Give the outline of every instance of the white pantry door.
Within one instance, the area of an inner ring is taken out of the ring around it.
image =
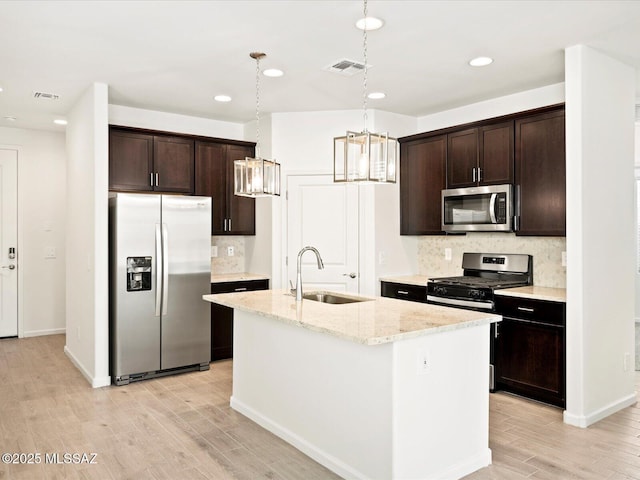
[[[5,337],[17,336],[18,332],[17,319],[18,287],[17,260],[17,150],[0,149],[0,266],[0,338]]]
[[[288,199],[287,204],[287,240],[288,272],[287,287],[289,279],[295,286],[296,280],[297,256],[302,247],[311,246],[317,248],[324,262],[324,269],[319,271],[314,253],[309,251],[305,252],[302,257],[302,269],[303,291],[322,290],[342,291],[355,294],[359,293],[358,244],[358,186],[341,183],[333,183],[333,175],[290,175],[287,180]]]

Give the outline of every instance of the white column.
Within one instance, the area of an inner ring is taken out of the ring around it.
[[[588,47],[577,45],[565,50],[567,170],[567,404],[563,421],[573,425],[585,427],[635,402],[633,363],[634,349],[634,282],[635,278],[634,185],[634,123],[635,73],[633,68]]]

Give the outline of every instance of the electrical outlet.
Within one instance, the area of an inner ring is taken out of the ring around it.
[[[444,251],[445,260],[447,261],[451,261],[452,259],[452,249],[450,248],[445,248]]]
[[[227,249],[227,255],[230,257],[234,256],[234,247],[232,246],[228,246]]]
[[[219,257],[218,256],[218,247],[216,246],[211,246],[211,258]]]
[[[625,352],[623,358],[623,368],[626,373],[629,369],[631,357],[629,352]]]
[[[55,247],[45,247],[45,251],[44,258],[47,259],[52,259],[56,258],[56,251]]]
[[[419,349],[417,353],[417,375],[424,375],[428,373],[430,369],[430,363],[428,351],[423,349]]]
[[[566,251],[563,251],[561,254],[561,265],[564,267],[566,267],[567,261],[566,255]]]

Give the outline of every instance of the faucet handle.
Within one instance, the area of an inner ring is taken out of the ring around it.
[[[295,294],[296,293],[296,289],[293,285],[292,281],[290,279],[289,284],[290,282],[290,288],[291,286],[290,292],[291,294]]]

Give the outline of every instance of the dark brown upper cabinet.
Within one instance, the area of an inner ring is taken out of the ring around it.
[[[441,190],[446,187],[447,135],[440,135],[401,144],[400,165],[400,235],[423,235],[442,234],[441,221]]]
[[[514,168],[514,125],[512,120],[453,132],[447,135],[448,146],[447,161],[447,188],[459,188],[486,185],[508,184],[513,182]]]
[[[143,192],[153,191],[192,194],[194,189],[194,143],[192,139],[165,135],[156,135],[127,130],[121,130],[111,127],[109,141],[109,189],[116,191]]]
[[[212,235],[255,235],[255,199],[234,195],[234,174],[233,161],[254,156],[254,146],[226,144],[214,142],[196,141],[195,148],[195,195],[211,196],[212,200]]]
[[[515,179],[516,201],[519,208],[516,212],[516,235],[561,236],[566,235],[566,193],[565,114],[563,109],[529,116],[515,120],[515,137],[516,141],[515,158]]]

